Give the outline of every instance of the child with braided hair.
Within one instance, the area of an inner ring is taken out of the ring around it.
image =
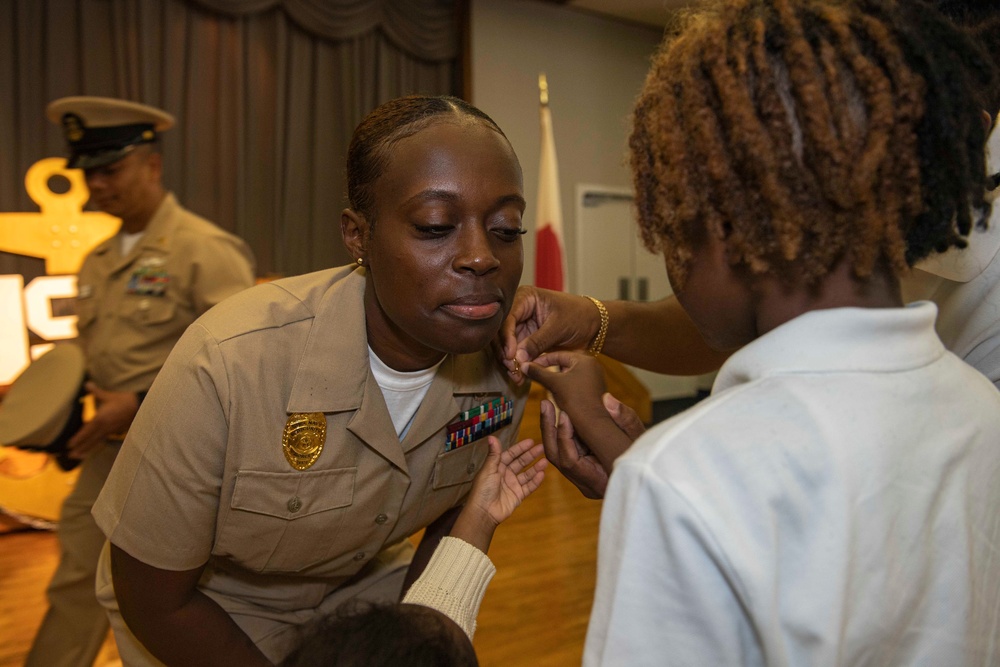
[[[899,278],[930,253],[961,246],[986,216],[984,152],[987,130],[975,92],[995,85],[988,58],[966,34],[922,3],[873,0],[736,0],[699,6],[663,44],[637,102],[630,145],[640,231],[648,247],[662,252],[679,303],[705,340],[718,350],[735,350],[722,367],[709,398],[633,440],[603,405],[600,365],[580,353],[551,352],[519,369],[548,388],[564,411],[558,433],[548,421],[545,453],[580,485],[604,495],[596,593],[585,652],[584,665],[995,665],[1000,663],[1000,568],[995,567],[1000,544],[1000,396],[989,380],[946,349],[934,329],[936,307],[928,301],[903,306]]]

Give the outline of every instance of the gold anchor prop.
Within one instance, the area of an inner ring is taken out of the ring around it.
[[[94,247],[116,233],[121,224],[119,219],[104,213],[82,211],[89,196],[82,171],[65,169],[66,160],[62,158],[47,158],[39,161],[29,168],[25,178],[25,190],[39,207],[40,213],[26,212],[0,213],[0,251],[45,259],[47,275],[77,274],[84,258]],[[64,472],[45,454],[28,452],[8,447],[0,447],[0,509],[25,523],[42,527],[56,522],[63,501],[72,489],[79,471]],[[69,180],[70,188],[62,195],[51,190],[48,182],[55,176],[61,176]]]
[[[121,223],[119,219],[104,213],[81,211],[89,196],[82,171],[65,169],[66,160],[62,158],[44,158],[30,167],[25,178],[25,187],[28,194],[39,207],[41,213],[0,213],[0,250],[11,253],[45,258],[47,275],[76,274],[87,253],[97,245],[116,233]],[[54,176],[63,176],[71,183],[68,191],[61,194],[52,191],[48,182]]]

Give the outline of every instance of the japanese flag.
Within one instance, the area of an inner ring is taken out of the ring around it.
[[[536,230],[535,286],[563,292],[566,286],[564,251],[564,241],[558,171],[552,127],[551,113],[547,103],[543,103],[540,110],[541,118],[541,144],[538,193],[537,195]]]

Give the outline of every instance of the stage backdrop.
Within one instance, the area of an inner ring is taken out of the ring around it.
[[[38,211],[23,189],[24,174],[38,159],[66,154],[60,130],[44,118],[44,108],[51,99],[71,95],[99,95],[125,98],[158,106],[176,115],[179,124],[163,136],[166,183],[186,206],[247,240],[255,251],[260,275],[301,273],[348,262],[339,234],[339,213],[346,201],[344,158],[352,129],[376,104],[406,93],[445,94],[460,91],[460,1],[451,0],[2,0],[0,8],[0,211],[9,212]],[[0,252],[0,274],[23,273],[25,259]]]

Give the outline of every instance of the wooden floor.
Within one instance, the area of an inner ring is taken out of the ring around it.
[[[498,570],[482,604],[475,643],[482,667],[538,667],[579,665],[594,586],[600,502],[584,499],[572,485],[551,466],[544,484],[498,529],[489,553]],[[54,533],[37,531],[0,534],[0,667],[21,666],[45,610],[44,588],[57,564],[58,549]],[[120,664],[110,636],[97,664],[101,666]],[[537,406],[527,410],[522,435],[537,433]]]

